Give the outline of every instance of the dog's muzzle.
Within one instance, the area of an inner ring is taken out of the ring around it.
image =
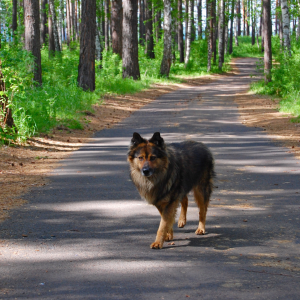
[[[142,175],[148,177],[152,175],[153,173],[153,169],[148,167],[144,167],[141,171]]]

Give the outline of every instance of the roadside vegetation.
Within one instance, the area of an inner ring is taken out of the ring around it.
[[[272,81],[266,84],[263,80],[253,83],[251,87],[251,90],[258,94],[267,95],[272,95],[280,98],[280,106],[279,110],[284,113],[290,113],[295,117],[290,120],[293,122],[300,123],[300,47],[300,42],[294,34],[291,39],[291,56],[282,51],[282,48],[280,44],[280,40],[278,36],[272,38],[273,65],[272,68]],[[260,68],[263,73],[263,64]]]

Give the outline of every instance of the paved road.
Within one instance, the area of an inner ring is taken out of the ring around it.
[[[97,133],[93,142],[84,146],[63,162],[62,166],[53,172],[50,184],[34,190],[26,196],[28,204],[15,211],[11,218],[0,225],[0,238],[4,240],[0,245],[0,299],[199,299],[300,299],[300,242],[299,223],[300,164],[286,149],[272,142],[262,130],[244,127],[238,119],[238,111],[232,96],[246,89],[255,71],[255,59],[243,59],[236,62],[241,71],[240,75],[222,78],[207,85],[180,90],[163,96],[137,112],[113,129],[104,130]],[[215,155],[218,178],[208,213],[206,236],[196,236],[194,232],[197,226],[197,210],[192,201],[188,211],[188,223],[184,229],[175,228],[175,245],[166,244],[163,250],[153,250],[148,247],[154,240],[160,218],[155,208],[146,204],[140,197],[129,179],[126,152],[133,130],[149,138],[154,131],[160,131],[167,142],[193,139],[206,143]]]

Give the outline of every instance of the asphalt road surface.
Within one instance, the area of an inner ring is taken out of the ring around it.
[[[241,59],[236,62],[241,71],[239,75],[223,77],[209,84],[183,89],[164,95],[131,116],[114,128],[98,132],[93,141],[72,154],[50,177],[50,183],[25,195],[29,203],[14,211],[11,218],[0,224],[0,299],[217,299],[300,299],[300,224],[299,220],[300,202],[300,164],[285,148],[271,141],[264,131],[256,128],[247,128],[239,122],[237,106],[232,100],[235,94],[245,90],[255,74],[256,59]],[[126,154],[131,137],[134,130],[149,139],[155,131],[159,131],[168,143],[190,139],[203,142],[211,149],[215,157],[217,179],[207,217],[206,236],[196,236],[194,232],[198,223],[198,213],[191,194],[187,225],[182,230],[174,226],[174,245],[165,242],[163,250],[154,250],[149,247],[154,240],[160,219],[158,211],[141,199],[129,178]]]

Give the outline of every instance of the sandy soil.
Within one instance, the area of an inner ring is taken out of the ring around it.
[[[33,187],[47,184],[47,175],[51,170],[59,165],[60,160],[66,157],[73,151],[79,148],[82,144],[91,140],[94,132],[106,128],[112,127],[117,123],[128,116],[134,111],[149,103],[159,96],[187,86],[204,84],[221,76],[219,75],[196,78],[187,79],[184,84],[164,85],[155,85],[151,89],[131,95],[113,96],[106,97],[101,105],[96,105],[93,112],[86,111],[83,121],[85,125],[83,130],[70,130],[62,126],[58,126],[49,134],[30,139],[25,145],[17,145],[14,147],[0,147],[0,222],[9,217],[10,210],[25,203],[21,195],[27,192]],[[262,127],[272,138],[281,142],[288,147],[293,154],[300,158],[300,124],[294,124],[289,121],[291,117],[286,114],[282,114],[277,111],[279,101],[273,100],[269,97],[263,97],[244,92],[236,96],[235,100],[239,107],[241,122],[247,126]],[[233,63],[233,69],[232,73],[237,73]]]

